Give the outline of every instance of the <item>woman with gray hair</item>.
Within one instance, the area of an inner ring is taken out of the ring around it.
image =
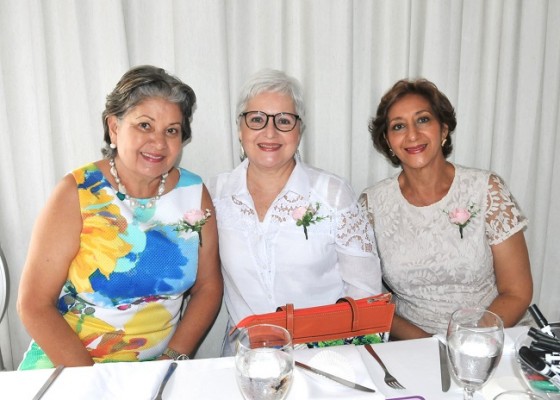
[[[265,69],[257,73],[248,80],[242,88],[237,107],[238,133],[244,160],[237,168],[212,179],[208,185],[217,212],[220,254],[224,279],[225,302],[229,313],[228,330],[249,315],[275,311],[278,306],[292,303],[297,308],[331,304],[343,296],[362,297],[381,293],[381,275],[373,231],[364,212],[359,206],[355,193],[345,180],[330,173],[310,166],[300,160],[297,150],[301,139],[305,114],[302,90],[298,81],[281,71]],[[233,351],[232,340],[230,336],[225,342],[223,354],[230,355]]]
[[[175,165],[184,144],[191,135],[190,120],[196,98],[191,88],[162,69],[151,66],[139,66],[125,73],[107,99],[103,118],[105,147],[103,151],[105,158],[76,169],[61,180],[36,223],[19,288],[18,309],[22,321],[33,339],[19,369],[51,368],[55,365],[82,366],[98,362],[139,361],[163,358],[185,359],[193,353],[217,314],[221,300],[223,284],[219,266],[217,231],[211,199],[200,177]],[[181,319],[184,293],[191,296]]]

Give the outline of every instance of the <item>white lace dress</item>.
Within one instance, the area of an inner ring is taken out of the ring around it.
[[[249,315],[273,312],[280,306],[291,303],[297,308],[314,306],[333,303],[342,296],[364,297],[381,292],[381,272],[373,231],[364,209],[360,207],[355,193],[346,181],[330,173],[308,166],[299,160],[286,185],[272,204],[263,221],[259,222],[257,214],[246,184],[248,159],[232,171],[218,176],[209,181],[207,186],[214,202],[218,224],[220,253],[225,286],[224,297],[230,317],[230,325],[235,324]],[[307,241],[302,227],[297,225],[291,214],[298,207],[311,205],[320,204],[317,215],[326,218],[309,226]]]
[[[497,295],[491,246],[502,242],[527,226],[527,221],[502,179],[490,172],[455,165],[455,176],[448,193],[443,199],[429,206],[417,207],[410,204],[403,196],[399,187],[398,174],[382,181],[364,191],[360,200],[367,202],[366,206],[375,231],[385,284],[393,291],[396,304],[396,313],[430,333],[445,333],[451,313],[461,306],[488,306]],[[478,211],[464,228],[462,239],[458,226],[450,222],[447,212],[457,208],[467,208],[471,205]]]

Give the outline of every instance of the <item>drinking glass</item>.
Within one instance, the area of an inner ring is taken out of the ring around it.
[[[294,365],[292,340],[289,332],[285,329],[276,325],[260,324],[242,329],[237,339],[237,345],[235,359],[237,384],[246,400],[281,400],[286,397],[293,380],[293,371]]]
[[[497,315],[482,308],[471,308],[459,309],[452,314],[447,331],[447,342],[448,356],[453,374],[464,390],[463,400],[471,400],[474,392],[482,387],[489,379],[498,365],[503,349],[504,339],[503,322]]]

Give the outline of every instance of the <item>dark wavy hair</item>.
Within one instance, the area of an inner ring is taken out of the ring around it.
[[[376,116],[371,119],[369,125],[369,130],[373,143],[374,148],[387,157],[390,162],[395,166],[399,166],[401,163],[399,159],[391,153],[386,137],[388,126],[388,115],[391,108],[397,101],[410,94],[420,95],[430,103],[433,112],[439,123],[447,125],[448,129],[448,134],[446,142],[442,147],[444,157],[447,158],[451,153],[453,148],[452,143],[451,133],[455,130],[457,123],[454,109],[448,98],[440,91],[435,84],[425,79],[411,80],[402,79],[396,82],[393,86],[382,98],[377,109]]]
[[[105,146],[102,150],[104,157],[113,157],[116,151],[109,146],[111,142],[108,124],[108,117],[114,115],[120,119],[131,109],[143,101],[149,98],[159,97],[178,105],[182,114],[181,135],[183,144],[191,137],[191,128],[190,123],[194,106],[196,102],[196,96],[192,88],[177,78],[167,73],[164,69],[149,65],[142,65],[131,69],[123,75],[111,93],[107,95],[105,109],[102,114]]]

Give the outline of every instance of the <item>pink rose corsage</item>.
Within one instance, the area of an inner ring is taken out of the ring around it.
[[[174,230],[181,232],[182,231],[186,232],[190,231],[197,232],[199,239],[199,243],[201,247],[202,243],[201,231],[202,227],[207,221],[211,217],[211,213],[209,209],[204,210],[198,209],[188,211],[184,214],[183,218],[176,226],[178,227]]]
[[[322,221],[325,217],[318,216],[316,215],[321,205],[317,202],[314,209],[311,205],[304,207],[297,207],[292,213],[292,217],[296,222],[296,226],[302,226],[303,228],[306,240],[308,240],[308,236],[307,227],[318,222]]]
[[[463,229],[468,225],[472,218],[476,216],[479,210],[471,203],[467,208],[456,208],[450,211],[444,211],[448,216],[449,222],[458,226],[461,238],[463,240]]]

